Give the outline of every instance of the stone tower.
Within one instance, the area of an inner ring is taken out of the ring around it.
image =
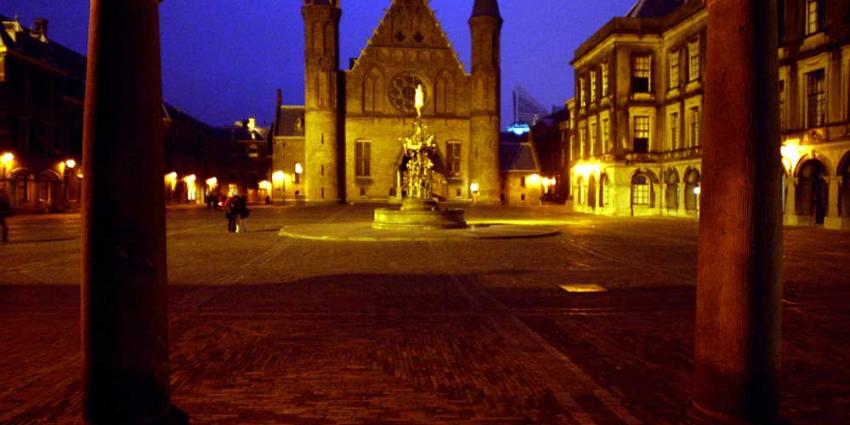
[[[499,151],[500,135],[500,100],[501,80],[500,57],[500,35],[503,21],[500,14],[497,0],[475,0],[473,11],[469,22],[472,41],[472,103],[470,123],[471,156],[469,164],[470,182],[479,184],[479,201],[486,203],[499,202],[501,190],[500,183]]]
[[[341,16],[340,0],[304,0],[302,10],[305,26],[305,163],[303,168],[304,188],[307,202],[336,202],[342,199],[339,168],[339,120],[340,116],[339,109],[339,24]]]

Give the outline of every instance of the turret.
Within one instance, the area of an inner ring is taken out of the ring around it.
[[[302,10],[305,26],[305,162],[303,170],[305,195],[308,202],[335,202],[342,199],[339,166],[340,149],[339,144],[339,24],[341,16],[340,0],[304,0]]]
[[[501,72],[500,61],[500,35],[503,21],[500,14],[497,0],[475,0],[472,15],[469,21],[472,41],[472,106],[470,127],[471,133],[470,183],[479,187],[478,200],[485,203],[494,203],[500,201],[500,169],[499,165]]]

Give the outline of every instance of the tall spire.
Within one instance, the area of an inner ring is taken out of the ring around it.
[[[498,0],[475,0],[474,6],[473,8],[472,17],[484,16],[501,17],[498,4]]]

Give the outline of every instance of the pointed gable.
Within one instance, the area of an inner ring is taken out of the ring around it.
[[[392,3],[368,42],[366,47],[361,53],[361,57],[369,55],[372,47],[407,48],[447,50],[460,70],[465,73],[463,64],[458,57],[432,9],[426,0],[392,0]]]

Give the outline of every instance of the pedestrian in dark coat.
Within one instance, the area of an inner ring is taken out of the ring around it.
[[[228,232],[232,233],[236,233],[237,220],[240,214],[241,210],[241,204],[239,196],[233,196],[226,199],[224,203],[225,216],[228,221]]]

